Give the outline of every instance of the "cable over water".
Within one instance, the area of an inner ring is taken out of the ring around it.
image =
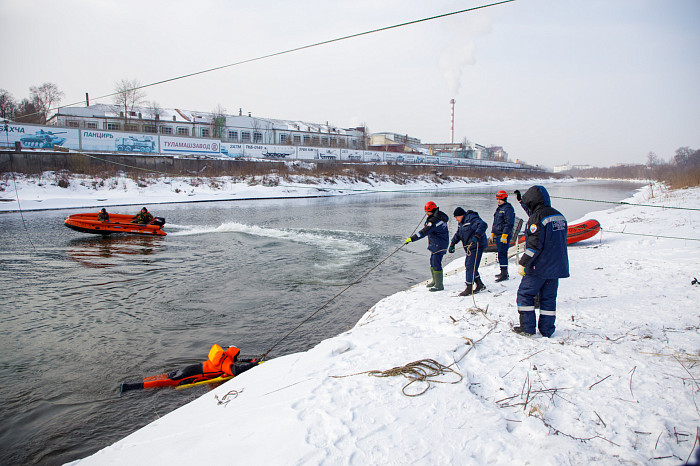
[[[339,292],[331,298],[315,311],[307,317],[300,323],[281,338],[265,352],[259,357],[263,361],[271,351],[295,331],[326,307],[337,298],[350,288],[358,283],[371,272],[391,257],[406,245],[402,244],[387,256],[372,267],[355,280],[349,284]],[[412,234],[416,231],[423,221],[425,214],[413,231]]]

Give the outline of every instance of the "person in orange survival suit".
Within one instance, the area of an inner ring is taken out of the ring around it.
[[[209,352],[207,360],[201,363],[188,366],[168,373],[167,377],[172,380],[180,380],[194,376],[200,376],[206,379],[235,376],[257,365],[249,361],[238,361],[240,350],[236,347],[230,346],[225,352],[219,344],[214,344]]]
[[[124,392],[129,390],[186,385],[220,377],[230,377],[235,376],[258,365],[259,361],[252,359],[239,360],[240,349],[232,346],[225,350],[215,343],[209,351],[208,359],[200,363],[194,364],[163,374],[144,378],[142,382],[129,383],[125,382],[121,384],[120,391]]]

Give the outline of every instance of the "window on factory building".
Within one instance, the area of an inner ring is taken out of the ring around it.
[[[77,121],[67,121],[67,126],[69,127],[78,128],[79,126],[79,122]]]
[[[280,134],[280,143],[282,144],[286,144],[288,139],[288,135],[286,134]]]
[[[157,129],[155,125],[144,125],[144,129],[143,127],[145,133],[157,133]]]
[[[183,127],[178,127],[177,130],[177,135],[180,136],[189,136],[189,128]]]
[[[310,136],[305,135],[304,137],[303,135],[303,141],[304,145],[309,145],[310,143]]]
[[[293,138],[293,143],[296,145],[300,145],[301,143],[301,135],[294,135]]]
[[[228,140],[232,142],[238,142],[238,132],[236,131],[228,131]]]
[[[241,134],[241,142],[244,143],[250,143],[251,141],[251,133],[249,132],[242,131]]]
[[[131,131],[138,132],[139,130],[139,125],[131,124],[126,124],[125,127],[125,131]]]
[[[209,128],[201,128],[201,137],[208,137],[210,136],[210,132]]]
[[[116,131],[120,130],[121,126],[119,123],[106,123],[106,128],[107,130]]]
[[[96,122],[86,122],[86,127],[89,129],[97,129],[98,126]]]
[[[261,144],[263,141],[262,133],[260,132],[254,132],[253,135],[253,142],[257,144]]]
[[[326,137],[322,137],[321,140],[321,145],[325,147],[328,147],[328,138]]]
[[[173,128],[169,126],[161,126],[160,129],[161,134],[173,135]]]

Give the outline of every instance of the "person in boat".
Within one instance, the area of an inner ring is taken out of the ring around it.
[[[462,207],[457,207],[453,213],[454,217],[458,224],[458,229],[451,241],[448,251],[450,253],[454,253],[456,244],[461,241],[467,254],[465,260],[466,276],[465,280],[466,286],[465,290],[460,293],[459,296],[470,296],[486,288],[481,280],[478,268],[484,251],[488,244],[486,232],[488,226],[479,216],[477,212],[471,210],[465,211]]]
[[[98,218],[97,216],[98,221],[106,222],[109,221],[109,215],[106,210],[105,208],[102,208],[98,214]]]
[[[154,218],[152,214],[148,211],[146,207],[143,207],[139,213],[135,216],[133,218],[131,222],[131,223],[144,224],[148,224]]]
[[[497,241],[497,254],[500,268],[500,272],[495,278],[497,283],[509,279],[508,268],[508,251],[512,235],[515,219],[515,215],[513,207],[508,201],[508,197],[506,191],[502,190],[497,192],[496,197],[498,206],[494,214],[494,220],[491,231],[491,242]]]
[[[214,344],[209,351],[208,359],[200,363],[189,365],[161,375],[146,378],[141,382],[130,383],[126,382],[122,383],[120,388],[121,392],[129,390],[170,386],[180,386],[220,378],[234,377],[258,365],[259,361],[252,359],[239,359],[240,352],[239,348],[232,346],[224,350],[219,344]]]
[[[432,279],[427,285],[431,292],[444,290],[442,260],[445,254],[449,240],[449,234],[448,225],[449,219],[448,215],[441,211],[434,202],[430,201],[425,204],[424,210],[427,216],[427,219],[423,228],[420,231],[405,239],[404,244],[419,240],[424,237],[428,236],[428,249],[431,253],[430,264]]]
[[[551,337],[555,330],[556,310],[556,301],[559,279],[569,277],[569,267],[567,247],[567,221],[562,214],[551,206],[549,194],[543,186],[531,186],[522,197],[518,191],[515,192],[523,208],[529,216],[525,232],[526,249],[519,261],[518,271],[522,278],[517,294],[517,302],[520,324],[512,329],[517,333],[525,335],[534,335],[537,328],[544,337]],[[535,298],[539,294],[539,322],[535,312]]]

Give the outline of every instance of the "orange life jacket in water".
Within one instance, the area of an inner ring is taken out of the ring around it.
[[[210,350],[207,360],[203,362],[203,372],[205,376],[209,376],[212,373],[221,373],[218,375],[214,375],[215,378],[223,375],[230,376],[234,376],[232,366],[241,351],[235,347],[229,347],[225,352],[219,344],[214,344]]]
[[[229,347],[225,352],[219,344],[214,344],[210,350],[207,361],[200,363],[188,366],[180,370],[154,376],[144,378],[142,383],[135,385],[142,385],[137,388],[153,388],[169,386],[177,386],[212,379],[219,377],[229,377],[233,376],[233,364],[237,360],[240,350],[235,347]]]

